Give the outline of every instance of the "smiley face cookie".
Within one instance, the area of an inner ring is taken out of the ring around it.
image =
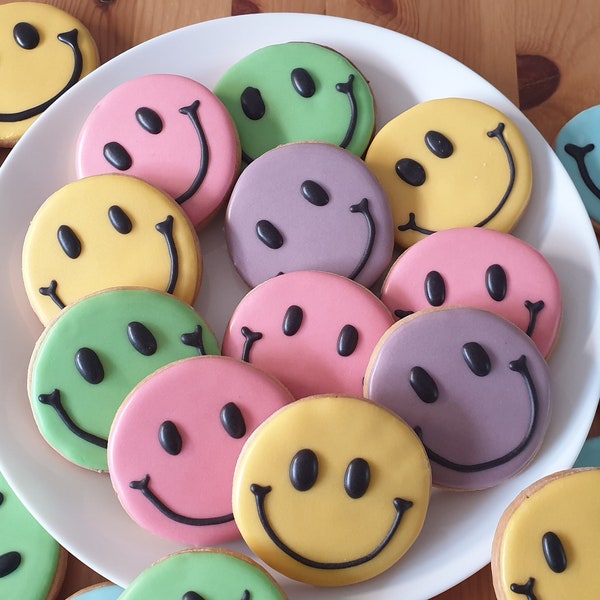
[[[39,115],[82,78],[98,66],[99,58],[95,43],[86,27],[78,20],[67,13],[51,5],[31,2],[14,2],[0,6],[0,87],[3,91],[0,100],[0,146],[13,146]]]
[[[118,600],[123,592],[123,588],[109,583],[101,583],[81,590],[68,598],[67,600]]]
[[[516,326],[498,315],[480,309],[455,307],[432,309],[409,316],[395,324],[383,337],[374,351],[367,370],[364,389],[365,396],[393,410],[409,424],[420,436],[431,462],[434,485],[453,490],[472,490],[492,487],[521,471],[536,455],[542,443],[550,416],[550,377],[548,365],[530,338]]]
[[[103,471],[108,469],[106,451],[109,431],[116,412],[127,395],[142,379],[159,368],[175,360],[206,354],[220,354],[219,345],[208,325],[193,308],[171,295],[148,289],[123,288],[98,292],[67,307],[44,332],[37,343],[30,362],[28,391],[34,416],[41,433],[51,446],[70,461],[89,469]]]
[[[106,173],[124,173],[138,177],[165,191],[180,204],[196,228],[204,226],[215,213],[229,194],[240,165],[240,144],[233,120],[220,100],[207,88],[193,79],[173,74],[154,74],[130,80],[114,88],[98,103],[84,123],[77,142],[77,171],[79,178]]]
[[[232,514],[231,493],[234,467],[241,449],[250,434],[272,413],[294,399],[278,381],[251,365],[228,357],[202,356],[172,363],[148,377],[132,391],[118,412],[109,436],[108,455],[111,480],[121,503],[130,516],[144,528],[161,537],[197,546],[218,544],[240,537]]]
[[[127,286],[141,286],[171,293],[190,305],[195,301],[201,281],[202,265],[198,237],[191,223],[180,207],[168,196],[150,184],[132,176],[108,174],[90,177],[68,184],[49,197],[36,212],[25,236],[22,260],[24,283],[30,303],[44,326],[67,305],[93,292],[112,287]]]
[[[532,184],[531,158],[525,140],[515,124],[505,115],[493,107],[478,101],[459,98],[443,98],[420,103],[391,120],[378,132],[369,148],[365,159],[387,192],[394,216],[396,243],[404,249],[436,231],[459,227],[475,226],[508,232],[516,225],[528,203]]]
[[[362,380],[372,351],[381,336],[394,322],[391,313],[373,293],[359,284],[342,276],[320,271],[296,271],[274,277],[251,290],[236,307],[225,332],[222,347],[223,354],[250,362],[275,376],[298,398],[319,393],[337,393],[362,396]]]
[[[561,600],[565,598],[595,598],[600,591],[600,573],[597,567],[597,557],[600,550],[600,497],[598,491],[600,484],[600,469],[572,469],[552,474],[534,483],[518,495],[502,515],[493,542],[491,563],[494,589],[499,600]]]
[[[255,51],[228,69],[215,87],[215,92],[231,113],[240,135],[243,161],[248,164],[266,151],[284,143],[300,141],[321,141],[341,146],[359,156],[363,155],[372,137],[375,125],[374,102],[368,82],[357,68],[343,56],[334,50],[317,44],[305,42],[269,45]]]
[[[236,184],[228,205],[225,226],[226,239],[234,264],[245,281],[252,287],[282,272],[314,269],[338,273],[370,288],[391,261],[394,244],[391,212],[384,191],[362,160],[346,150],[334,145],[314,142],[299,142],[278,147],[259,157],[242,174]]]
[[[233,501],[234,513],[244,539],[255,553],[270,566],[288,577],[314,585],[339,586],[367,580],[388,569],[404,555],[419,534],[427,512],[431,486],[431,473],[424,449],[415,433],[390,411],[363,399],[340,396],[314,396],[296,401],[273,415],[251,437],[244,448],[235,471]]]

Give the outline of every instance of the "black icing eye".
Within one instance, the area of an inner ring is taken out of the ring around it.
[[[501,301],[505,298],[507,291],[507,278],[505,270],[498,264],[491,265],[486,271],[485,280],[486,288],[491,298],[496,301]]]
[[[127,327],[127,335],[130,342],[136,351],[145,356],[151,356],[157,352],[157,340],[149,329],[142,323],[135,321],[129,323]]]
[[[423,368],[419,366],[416,366],[411,369],[409,376],[409,382],[412,388],[421,400],[426,403],[433,403],[438,399],[439,395],[437,384],[430,374]]]
[[[316,90],[316,86],[312,77],[306,69],[302,68],[295,68],[291,73],[291,80],[294,90],[301,96],[305,98],[309,98],[313,96]]]
[[[430,271],[426,276],[424,284],[424,290],[426,298],[429,304],[436,307],[440,306],[444,303],[446,295],[446,291],[444,279],[440,273],[436,271]]]
[[[25,22],[18,22],[13,29],[13,35],[16,42],[20,47],[27,50],[31,50],[37,47],[40,41],[40,36],[36,27],[29,23]]]
[[[103,149],[103,154],[107,162],[116,169],[121,171],[125,171],[131,168],[132,164],[132,158],[124,147],[119,142],[108,142]]]
[[[183,595],[181,600],[206,600],[201,595],[193,591],[188,591]]]
[[[240,409],[234,402],[229,402],[221,408],[220,419],[221,423],[228,435],[235,439],[241,439],[246,433],[246,426],[244,418]]]
[[[174,456],[179,454],[182,449],[182,437],[176,425],[171,421],[167,420],[160,425],[159,432],[159,442],[162,448],[169,454]]]
[[[76,233],[67,225],[61,225],[57,231],[57,239],[62,249],[68,257],[74,259],[78,258],[81,253],[82,245]]]
[[[1,506],[4,501],[4,496],[2,492],[0,492],[0,504]]]
[[[284,317],[282,327],[284,335],[289,336],[295,335],[299,330],[301,326],[303,318],[303,312],[302,308],[296,305],[291,305],[287,310]]]
[[[451,156],[454,150],[452,142],[447,137],[441,133],[436,131],[428,131],[425,137],[425,143],[428,149],[436,156],[443,159]]]
[[[136,110],[135,115],[137,121],[144,130],[155,135],[160,133],[163,128],[163,121],[157,112],[150,108],[146,107],[141,107]]]
[[[315,484],[318,474],[318,459],[314,451],[307,449],[302,449],[296,453],[291,462],[289,472],[290,480],[295,489],[299,491],[307,491]]]
[[[130,218],[121,207],[114,205],[109,208],[108,213],[109,220],[111,224],[115,229],[118,233],[125,234],[129,234],[132,230],[132,222]]]
[[[337,343],[337,351],[340,356],[345,357],[350,356],[355,350],[357,346],[359,338],[358,330],[353,326],[346,323],[340,332]]]
[[[86,347],[82,347],[76,352],[74,357],[76,369],[85,380],[91,384],[98,384],[102,382],[104,378],[104,371],[102,363],[95,351]]]
[[[260,120],[264,115],[266,110],[265,105],[260,92],[257,88],[251,87],[246,87],[242,93],[240,98],[242,110],[247,117],[252,120]]]
[[[464,360],[471,371],[476,375],[480,377],[488,375],[491,370],[491,361],[489,356],[485,349],[477,342],[468,342],[463,345],[462,352]]]
[[[284,241],[283,236],[277,227],[267,220],[259,220],[256,225],[256,233],[261,242],[271,249],[278,249],[283,245]]]
[[[399,177],[408,184],[415,187],[423,185],[426,180],[426,174],[424,169],[421,164],[414,160],[409,158],[405,158],[398,160],[395,166],[396,172]]]
[[[301,185],[301,193],[304,198],[313,205],[321,207],[327,205],[329,201],[329,196],[325,189],[318,183],[312,180],[306,180]]]
[[[542,542],[542,547],[545,560],[552,571],[556,573],[561,573],[565,571],[567,567],[567,557],[562,543],[558,535],[553,532],[548,532],[543,535]]]
[[[350,498],[357,499],[363,496],[367,491],[370,481],[370,468],[368,462],[361,458],[354,458],[349,464],[346,470],[344,480],[344,489]]]
[[[21,560],[21,554],[16,551],[13,551],[0,555],[0,578],[4,577],[10,574],[16,570],[20,566]]]

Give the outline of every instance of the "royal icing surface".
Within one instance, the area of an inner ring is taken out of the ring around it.
[[[418,432],[430,458],[434,485],[452,489],[482,489],[492,487],[519,472],[531,461],[541,446],[550,416],[550,379],[548,365],[529,337],[509,321],[490,312],[479,309],[455,307],[432,309],[415,314],[400,321],[389,330],[377,346],[367,369],[364,391],[366,397],[393,410]]]
[[[51,195],[35,213],[25,237],[23,251],[23,274],[26,291],[33,309],[45,325],[67,305],[95,291],[117,286],[141,286],[171,293],[190,305],[195,301],[201,280],[202,266],[198,237],[191,223],[180,207],[168,196],[146,182],[130,176],[109,174],[90,177],[68,184]]]
[[[549,475],[523,491],[509,506],[502,517],[493,542],[492,567],[494,587],[499,600],[561,600],[565,598],[596,598],[600,592],[600,574],[597,563],[597,558],[600,551],[600,496],[597,492],[600,485],[600,469],[573,469]]]
[[[99,58],[95,43],[86,27],[78,20],[67,13],[51,5],[31,2],[14,2],[0,6],[0,87],[3,92],[0,98],[0,146],[13,146],[39,115],[78,81],[98,66]]]
[[[382,335],[393,323],[394,319],[389,311],[377,297],[365,287],[342,276],[320,271],[298,271],[279,275],[257,286],[244,297],[234,311],[223,338],[222,353],[257,365],[276,377],[298,398],[319,393],[336,393],[362,396],[362,381],[371,352]]]
[[[84,589],[69,597],[67,600],[116,600],[120,597],[124,590],[122,588],[112,584],[107,583],[92,586]]]
[[[600,436],[595,436],[597,437],[588,438],[585,442],[573,466],[576,468],[583,467],[600,467]]]
[[[244,539],[259,558],[288,577],[311,584],[325,586],[341,586],[369,579],[388,569],[401,558],[418,536],[427,512],[431,487],[431,474],[426,454],[415,433],[390,411],[363,399],[340,396],[315,396],[299,400],[282,409],[262,424],[246,444],[236,467],[233,492],[234,513]]]
[[[529,335],[544,356],[549,356],[559,333],[562,311],[562,298],[559,280],[552,266],[540,252],[525,242],[509,234],[487,229],[471,227],[440,231],[420,241],[401,254],[388,273],[382,287],[381,300],[399,317],[434,306],[462,305],[485,309],[505,317]]]
[[[532,183],[531,158],[525,141],[517,127],[508,117],[491,106],[475,100],[456,98],[443,98],[420,103],[399,115],[382,127],[369,147],[365,160],[386,190],[392,207],[397,245],[405,248],[436,231],[458,227],[477,226],[508,232],[516,225],[529,201]]]
[[[138,524],[159,536],[195,546],[219,544],[240,536],[232,515],[231,492],[234,467],[242,446],[250,434],[272,413],[294,399],[278,381],[251,365],[228,357],[204,356],[176,362],[152,374],[133,390],[117,414],[109,436],[108,455],[111,480],[122,505]]]
[[[77,142],[77,171],[79,178],[105,173],[124,173],[138,177],[165,191],[180,204],[196,228],[203,226],[218,209],[229,193],[240,166],[240,145],[236,129],[231,117],[221,101],[205,86],[190,78],[169,74],[154,74],[129,80],[113,89],[98,103],[84,123]]]
[[[359,70],[348,60],[336,51],[317,44],[305,42],[269,45],[253,52],[228,69],[216,85],[215,92],[229,110],[237,126],[241,141],[243,161],[247,164],[268,150],[286,142],[307,141],[321,141],[339,145],[361,157],[371,139],[375,125],[374,102],[369,85]]]
[[[314,142],[299,142],[278,147],[265,153],[244,170],[236,184],[227,209],[225,230],[228,247],[234,263],[244,280],[252,287],[282,272],[314,269],[339,273],[368,287],[372,286],[391,261],[394,244],[392,217],[386,195],[374,176],[361,159],[348,151],[334,145]]]

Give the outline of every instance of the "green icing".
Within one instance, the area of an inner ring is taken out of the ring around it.
[[[197,325],[202,326],[205,354],[220,355],[219,344],[209,327],[193,308],[170,295],[146,289],[116,289],[95,294],[65,309],[54,323],[48,327],[38,343],[38,350],[33,354],[31,366],[30,400],[36,421],[44,437],[55,449],[74,463],[90,469],[104,471],[108,469],[106,449],[83,439],[70,431],[53,407],[39,401],[39,396],[58,388],[63,406],[74,423],[83,430],[106,440],[114,417],[123,400],[136,384],[159,368],[177,360],[198,355],[198,348],[181,343],[181,334],[193,332]],[[104,369],[104,379],[98,384],[88,383],[76,369],[74,356],[81,347],[91,348],[98,355]],[[157,342],[157,350],[152,356],[144,356],[133,347],[127,336],[127,325],[133,321],[142,323],[151,331]]]

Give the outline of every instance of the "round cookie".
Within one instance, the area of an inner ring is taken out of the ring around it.
[[[376,135],[368,150],[365,160],[386,190],[392,207],[397,245],[406,248],[436,231],[459,227],[475,226],[508,232],[516,225],[528,203],[532,184],[531,158],[525,140],[515,124],[505,115],[490,105],[475,100],[459,98],[443,98],[417,104],[388,122]]]
[[[416,434],[392,412],[364,399],[325,395],[301,399],[280,410],[256,430],[244,447],[235,471],[233,494],[234,514],[243,537],[253,551],[270,566],[288,577],[314,585],[342,586],[370,579],[388,569],[402,557],[419,535],[428,509],[431,487],[431,474],[426,454]]]
[[[272,413],[294,399],[278,381],[251,365],[228,357],[204,356],[179,361],[163,368],[148,377],[131,392],[118,412],[109,436],[108,450],[109,470],[112,483],[125,510],[142,527],[161,537],[196,546],[219,544],[240,537],[232,514],[231,493],[234,468],[241,449],[248,436]]]
[[[381,299],[396,316],[401,317],[434,306],[470,306],[491,311],[511,321],[530,336],[542,354],[547,357],[553,348],[559,334],[562,311],[562,298],[559,280],[553,268],[544,255],[530,245],[512,235],[488,229],[471,227],[441,231],[421,240],[400,255],[387,274],[382,286]]]
[[[129,392],[144,378],[159,368],[176,360],[206,354],[219,354],[219,344],[207,324],[193,308],[171,295],[148,289],[134,289],[130,288],[101,291],[70,305],[48,326],[36,344],[29,366],[28,392],[35,420],[43,436],[54,449],[74,463],[89,469],[104,471],[108,468],[106,451],[108,436],[115,414]]]
[[[551,474],[523,490],[508,507],[500,519],[493,542],[491,563],[494,589],[499,600],[561,600],[565,598],[595,598],[600,588],[600,573],[597,566],[597,557],[600,550],[600,469],[572,469]]]
[[[0,146],[12,147],[37,118],[43,112],[78,81],[98,66],[99,58],[96,45],[88,30],[80,21],[64,11],[47,4],[28,2],[14,2],[0,5],[0,87],[3,92],[0,98]]]
[[[67,564],[67,554],[56,541],[29,512],[0,473],[0,597],[4,599],[35,600],[51,600],[56,598],[63,581]]]
[[[244,170],[237,182],[228,205],[225,224],[226,239],[233,262],[243,279],[252,287],[280,273],[311,269],[333,272],[350,278],[367,287],[373,285],[391,261],[394,247],[393,223],[386,195],[374,176],[361,159],[350,152],[335,145],[315,142],[299,142],[281,146],[265,153]]]
[[[565,124],[559,132],[555,144],[555,149],[558,156],[573,181],[596,230],[600,231],[600,152],[595,148],[600,134],[600,106],[593,106],[577,114]]]
[[[31,306],[45,325],[67,305],[93,292],[112,287],[127,286],[142,286],[170,293],[192,305],[198,294],[202,272],[202,262],[197,234],[184,212],[170,197],[144,181],[130,176],[109,174],[90,177],[65,185],[46,200],[33,217],[24,240],[22,264],[25,287]]]
[[[120,597],[124,590],[120,587],[110,583],[103,583],[94,585],[81,590],[67,598],[67,600],[116,600]]]
[[[550,418],[550,375],[548,365],[530,338],[516,326],[498,315],[481,309],[455,307],[432,309],[414,314],[396,323],[382,338],[372,355],[365,378],[364,393],[366,397],[393,410],[418,432],[430,458],[434,485],[452,490],[474,490],[492,487],[521,471],[536,455],[542,443]]]
[[[233,120],[220,100],[207,87],[192,79],[174,74],[152,74],[127,81],[110,91],[95,107],[84,123],[77,142],[77,171],[79,178],[106,173],[124,173],[138,177],[165,191],[180,204],[196,228],[202,228],[220,207],[229,194],[239,170],[241,157],[240,144]]]
[[[381,336],[394,322],[393,316],[378,298],[365,287],[342,276],[320,271],[298,271],[283,274],[268,280],[250,291],[240,302],[233,313],[223,339],[222,353],[254,364],[275,376],[298,398],[320,393],[337,393],[358,396],[362,396],[362,381],[371,353]]]
[[[214,91],[227,107],[235,122],[240,136],[243,161],[248,164],[266,151],[284,143],[302,141],[322,141],[341,146],[359,156],[363,155],[372,137],[375,125],[374,101],[368,82],[357,68],[346,58],[335,50],[310,42],[289,42],[260,48],[243,58],[227,70],[215,86]]]
[[[236,552],[220,549],[204,549],[185,550],[168,556],[149,567],[134,579],[119,600],[226,600],[286,600],[286,595],[274,579],[258,563],[246,556]]]

